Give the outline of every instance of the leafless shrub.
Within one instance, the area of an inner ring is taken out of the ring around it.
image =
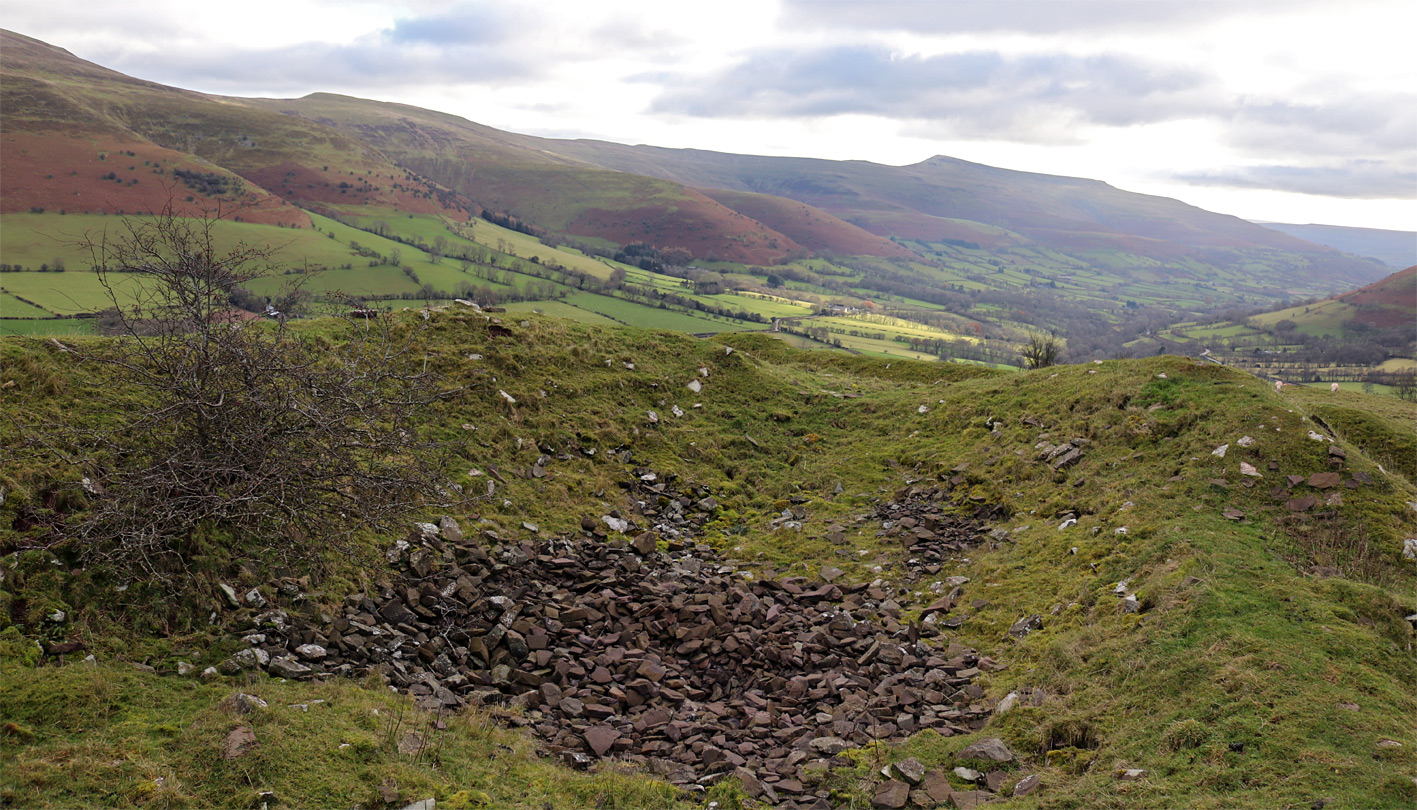
[[[383,529],[422,503],[451,500],[442,471],[450,449],[420,438],[419,422],[431,404],[448,393],[428,366],[421,325],[350,316],[303,328],[295,328],[284,313],[264,318],[236,312],[229,303],[235,290],[273,268],[274,248],[241,244],[223,250],[217,243],[214,220],[186,220],[167,212],[154,218],[125,220],[121,235],[90,237],[86,243],[111,302],[119,338],[64,347],[75,363],[107,370],[144,404],[114,415],[103,428],[54,425],[30,426],[34,442],[76,466],[85,478],[88,508],[56,523],[56,533],[90,562],[104,562],[167,584],[183,578],[201,531],[220,531],[244,551],[268,550],[310,562],[343,548],[357,531]],[[298,300],[289,290],[272,307],[284,307]]]
[[[1024,362],[1025,368],[1034,369],[1052,366],[1060,361],[1062,350],[1062,345],[1056,336],[1030,332],[1028,341],[1019,350],[1020,357]]]
[[[1365,528],[1345,523],[1332,518],[1320,518],[1307,521],[1290,520],[1280,522],[1293,542],[1296,554],[1295,564],[1302,569],[1313,573],[1342,576],[1347,579],[1383,586],[1391,586],[1397,579],[1391,562],[1386,554],[1375,544]]]

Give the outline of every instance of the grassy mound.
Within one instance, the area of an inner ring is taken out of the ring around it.
[[[929,579],[909,579],[902,544],[864,516],[905,487],[949,481],[1003,518],[1009,536],[949,564],[934,577],[967,576],[951,636],[1008,666],[979,676],[988,700],[1030,695],[979,734],[1000,737],[1018,754],[1009,781],[1039,773],[1042,786],[1005,807],[1266,807],[1327,802],[1329,807],[1399,807],[1415,802],[1417,661],[1406,616],[1417,610],[1417,566],[1401,557],[1402,540],[1417,535],[1416,491],[1401,471],[1417,411],[1373,412],[1360,394],[1326,404],[1231,371],[1178,358],[1116,361],[1003,375],[974,367],[799,352],[758,334],[703,341],[672,333],[595,326],[531,315],[486,316],[456,309],[433,314],[427,341],[434,365],[463,390],[440,404],[425,428],[430,436],[464,441],[466,452],[449,474],[471,498],[453,515],[468,529],[512,539],[578,533],[582,518],[634,509],[623,483],[640,466],[711,488],[722,507],[701,538],[763,576],[815,575],[825,565],[844,569],[846,580],[880,580],[910,618],[934,599]],[[380,553],[392,538],[366,537],[360,551],[327,561],[324,571],[283,570],[281,560],[231,554],[218,526],[202,541],[197,580],[181,594],[159,594],[81,565],[74,549],[45,547],[46,523],[84,506],[54,495],[81,472],[43,455],[6,460],[0,514],[6,661],[0,679],[0,795],[21,806],[228,806],[271,790],[275,806],[383,805],[378,786],[398,783],[397,802],[436,796],[442,806],[662,806],[673,798],[662,783],[604,761],[588,776],[537,759],[527,738],[497,727],[483,710],[445,719],[419,754],[398,754],[399,735],[383,732],[391,712],[418,733],[432,724],[378,684],[305,684],[194,675],[242,646],[216,583],[245,587],[306,575],[309,616],[388,576]],[[130,395],[118,381],[88,377],[51,342],[0,341],[0,387],[8,413],[97,420]],[[856,776],[833,785],[841,802],[869,803],[878,766],[909,755],[949,771],[975,736],[919,735],[897,750],[856,750]],[[268,700],[269,708],[241,719],[215,707],[238,688]],[[224,761],[225,738],[242,724],[259,740],[253,752]],[[34,642],[84,641],[81,652],[35,660]],[[1059,469],[1038,455],[1065,442],[1082,452]],[[1020,618],[1037,615],[1042,626],[1018,639],[1006,631]],[[788,505],[804,513],[800,530],[773,522]],[[729,779],[711,795],[725,805],[742,801]],[[1311,431],[1334,438],[1347,457],[1338,463]],[[1338,486],[1310,486],[1316,473],[1338,473]],[[540,456],[556,459],[539,476],[529,474]]]

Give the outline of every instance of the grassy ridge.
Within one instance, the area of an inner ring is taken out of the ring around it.
[[[936,575],[969,577],[955,639],[1009,665],[980,679],[992,700],[1024,686],[1046,690],[1049,701],[996,718],[985,733],[1003,737],[1045,781],[1038,792],[1005,807],[1269,807],[1329,801],[1329,807],[1400,807],[1417,800],[1410,718],[1417,713],[1417,667],[1404,617],[1417,606],[1417,572],[1399,556],[1402,538],[1417,535],[1413,484],[1376,466],[1411,437],[1417,410],[1400,402],[1369,418],[1321,411],[1305,394],[1277,394],[1250,376],[1177,358],[1109,362],[1002,375],[970,367],[797,351],[759,334],[726,335],[714,341],[528,315],[505,320],[506,337],[465,309],[434,315],[429,336],[440,370],[468,387],[427,425],[434,435],[470,437],[465,466],[448,472],[464,482],[469,468],[525,469],[548,445],[572,458],[552,464],[547,478],[508,479],[465,525],[523,539],[527,520],[547,535],[575,532],[582,517],[630,507],[617,485],[638,465],[710,486],[723,507],[704,539],[766,575],[811,575],[827,564],[843,567],[851,580],[882,579],[909,616],[933,598],[927,582],[905,579],[901,546],[857,518],[906,484],[965,476],[961,491],[1005,510],[1009,540],[976,550]],[[230,638],[204,624],[213,595],[189,594],[194,621],[165,633],[107,591],[85,590],[85,572],[65,573],[31,551],[9,562],[6,584],[29,607],[4,613],[29,638],[56,633],[41,611],[62,603],[84,618],[66,633],[86,638],[117,686],[103,711],[47,712],[87,683],[78,663],[33,674],[9,658],[0,705],[35,738],[4,737],[2,789],[35,805],[64,806],[66,761],[88,762],[77,772],[117,784],[102,805],[137,806],[142,782],[166,773],[200,806],[235,770],[213,770],[213,752],[231,723],[210,710],[217,698],[235,687],[277,696],[250,789],[277,789],[286,807],[369,801],[370,781],[396,774],[443,800],[466,788],[487,791],[494,805],[652,806],[664,798],[641,777],[600,789],[531,758],[523,742],[480,771],[485,739],[456,726],[441,765],[411,770],[378,741],[351,767],[342,734],[371,733],[367,711],[391,699],[350,685],[201,683],[111,668],[125,658],[170,671],[179,657],[205,667],[229,653]],[[14,406],[97,413],[91,385],[54,347],[5,341],[2,385]],[[1327,471],[1328,445],[1306,435],[1329,424],[1349,456],[1343,475],[1362,472],[1373,479],[1319,510],[1332,516],[1295,520],[1269,492],[1285,475]],[[42,479],[74,473],[29,465],[5,468],[4,526],[42,495]],[[338,561],[319,598],[334,603],[358,583],[376,581],[383,539],[371,538],[367,556]],[[920,735],[901,751],[947,768],[970,738]],[[1083,461],[1061,473],[1035,459],[1037,442],[1087,438]],[[325,732],[275,705],[329,699]],[[802,532],[772,530],[771,520],[793,496],[808,513]],[[261,560],[247,573],[217,557],[209,574],[242,585],[262,582]],[[140,751],[143,768],[102,772],[114,745]],[[1044,626],[1021,641],[1005,640],[1010,624],[1034,613]],[[1113,590],[1124,579],[1145,607],[1126,614]],[[320,778],[286,779],[277,765],[299,758]],[[870,788],[848,781],[841,794],[868,803]],[[186,719],[163,728],[151,706]],[[1144,768],[1142,781],[1118,781],[1121,768]],[[1262,481],[1238,474],[1241,460],[1259,468]],[[833,526],[846,527],[846,545],[829,541]],[[875,757],[865,751],[859,775],[868,776]],[[1367,414],[1357,394],[1341,404]],[[631,465],[607,452],[630,450]]]

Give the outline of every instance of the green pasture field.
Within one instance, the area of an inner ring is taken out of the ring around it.
[[[71,271],[62,273],[6,272],[0,279],[0,284],[9,292],[35,302],[50,312],[63,315],[96,312],[111,306],[112,302],[98,275],[91,272]],[[123,294],[125,274],[112,274],[115,290],[121,302],[125,303],[132,299]]]
[[[506,254],[525,259],[537,258],[543,264],[556,264],[604,279],[620,264],[585,255],[575,250],[549,247],[533,236],[509,229],[481,219],[473,219],[463,223],[452,223],[440,216],[429,214],[412,216],[394,211],[370,213],[367,209],[349,209],[348,214],[362,227],[369,227],[381,221],[387,224],[392,232],[432,245],[438,236],[444,236],[452,246],[476,244],[497,251],[506,246]],[[464,236],[470,231],[472,239]]]
[[[591,311],[560,301],[537,301],[533,302],[517,302],[506,305],[506,310],[510,313],[539,313],[548,317],[564,318],[582,323],[604,325],[617,325],[616,321]]]
[[[58,318],[35,319],[0,319],[0,336],[15,335],[41,336],[58,335],[85,335],[94,333],[94,322],[90,319]]]
[[[1297,331],[1314,336],[1326,334],[1339,335],[1343,330],[1343,322],[1351,319],[1355,313],[1355,309],[1350,305],[1340,301],[1326,300],[1310,305],[1303,305],[1255,316],[1250,321],[1261,326],[1270,327],[1282,320],[1294,320]]]
[[[1369,393],[1364,390],[1364,384],[1359,382],[1339,382],[1340,390],[1348,392],[1363,393]],[[1391,396],[1396,396],[1397,390],[1395,386],[1379,384],[1372,384],[1372,393]]]
[[[772,337],[794,348],[809,351],[816,350],[845,351],[845,349],[804,336],[780,332],[773,333],[769,332]]]
[[[696,297],[736,311],[741,310],[762,315],[766,317],[798,317],[809,314],[813,311],[814,307],[809,303],[781,298],[766,298],[750,294],[736,294],[726,293],[718,295]]]
[[[371,266],[329,270],[304,276],[270,276],[254,280],[245,285],[255,293],[265,295],[275,295],[288,284],[299,284],[302,289],[314,293],[340,293],[359,298],[382,298],[406,292],[411,293],[417,292],[420,287],[398,268],[387,265]]]
[[[12,294],[2,291],[6,274],[0,274],[0,317],[9,318],[45,318],[54,314],[17,298]]]
[[[908,320],[887,315],[871,314],[813,318],[809,324],[817,326],[825,326],[833,330],[853,330],[867,332],[883,332],[890,336],[899,335],[911,337],[940,339],[956,341],[965,340],[975,344],[979,342],[976,337],[953,333]]]
[[[873,338],[832,333],[832,337],[841,341],[843,347],[865,355],[892,358],[905,358],[926,361],[937,361],[937,357],[933,354],[912,350],[908,344],[899,343],[891,340],[880,340]]]
[[[764,326],[735,320],[722,320],[644,305],[640,303],[593,293],[579,293],[566,297],[565,303],[578,308],[604,316],[620,323],[652,329],[666,329],[695,334],[761,330]]]

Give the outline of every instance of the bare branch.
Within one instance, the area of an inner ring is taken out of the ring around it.
[[[443,472],[452,449],[422,439],[420,420],[445,392],[439,379],[428,371],[422,323],[346,317],[299,327],[284,316],[264,319],[236,312],[230,301],[242,285],[264,275],[276,265],[271,248],[240,244],[223,250],[217,243],[214,220],[186,220],[167,212],[154,218],[124,220],[121,232],[93,237],[86,244],[114,308],[118,337],[65,348],[66,359],[109,371],[124,389],[141,394],[144,406],[124,408],[116,426],[103,428],[45,425],[31,431],[32,445],[81,467],[89,509],[56,524],[55,531],[92,561],[105,561],[172,585],[185,577],[192,538],[206,527],[231,534],[238,545],[311,561],[340,548],[358,531],[383,529],[418,505],[454,496]]]

